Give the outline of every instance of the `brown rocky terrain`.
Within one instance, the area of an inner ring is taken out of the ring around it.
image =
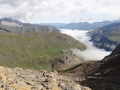
[[[65,75],[68,75],[74,78],[74,82],[75,81],[80,84],[86,86],[90,87],[93,90],[120,90],[120,45],[118,45],[109,56],[106,56],[103,60],[99,61],[93,61],[81,64],[74,68],[65,72],[62,71],[61,73]]]
[[[90,88],[86,87],[80,85],[75,83],[71,77],[63,76],[59,75],[57,72],[57,71],[52,72],[48,72],[44,70],[42,71],[36,71],[28,70],[24,70],[21,68],[16,67],[15,69],[8,68],[1,66],[0,67],[0,90],[91,90]]]

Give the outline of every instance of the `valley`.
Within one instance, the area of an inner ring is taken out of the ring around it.
[[[73,80],[73,84],[72,82],[71,85],[75,84],[75,88],[74,86],[70,87],[70,85],[66,84],[66,81],[62,82],[69,86],[68,88],[71,90],[76,90],[82,88],[86,90],[101,90],[100,86],[101,88],[102,86],[102,90],[107,90],[105,89],[113,90],[118,90],[120,89],[119,84],[119,52],[120,48],[115,46],[119,45],[119,23],[110,24],[110,25],[99,28],[96,30],[80,30],[74,29],[76,30],[68,29],[58,29],[53,26],[48,25],[43,25],[23,23],[19,21],[14,19],[5,18],[0,20],[0,61],[1,61],[0,65],[5,67],[0,67],[3,68],[10,67],[6,69],[13,70],[15,70],[15,73],[26,73],[33,74],[28,71],[25,70],[27,69],[31,69],[31,70],[44,74],[43,71],[40,72],[37,70],[48,70],[44,73],[48,74],[47,71],[52,75],[54,74],[56,76],[54,80],[58,80],[59,83],[57,85],[56,81],[54,85],[49,88],[57,88],[57,90],[66,90],[65,87],[61,86],[61,82],[57,78],[61,77],[60,75],[64,76],[62,80],[65,76],[69,83],[69,77]],[[44,86],[43,84],[40,84],[42,89],[43,88],[46,90],[50,83],[54,83],[50,81],[46,82],[47,76],[41,76],[42,78],[46,78],[42,83],[46,84],[48,86]],[[29,90],[30,90],[31,86],[33,86],[31,83],[25,82],[22,78],[21,81],[25,85],[27,85],[26,89],[29,88]],[[20,84],[18,82],[13,84],[17,85],[16,86],[15,88],[24,88],[22,87],[16,87]],[[34,86],[35,90],[40,87]],[[32,82],[37,83],[37,82],[33,80],[29,82]],[[2,81],[4,77],[0,76]],[[14,76],[18,78],[17,74]],[[112,89],[109,87],[107,86],[112,86]],[[57,72],[60,74],[57,76]],[[19,76],[20,79],[23,76]],[[37,74],[34,72],[34,76],[35,75]],[[13,88],[13,87],[8,86],[10,87],[8,88]],[[42,82],[40,80],[39,83],[41,83]],[[3,73],[3,71],[0,72]],[[5,82],[4,85],[6,85]]]
[[[120,14],[119,10],[120,4],[120,0],[58,0],[0,0],[0,90],[120,90]]]
[[[75,55],[76,54],[78,57],[82,58],[87,61],[90,60],[99,60],[103,59],[103,58],[111,53],[110,51],[105,51],[104,49],[100,49],[95,47],[92,41],[90,41],[91,39],[92,38],[88,35],[89,31],[85,30],[77,30],[65,29],[61,29],[61,32],[71,36],[77,40],[78,40],[84,44],[85,44],[87,48],[83,51],[82,51],[78,49],[74,48],[71,49]],[[94,58],[93,56],[94,54]]]

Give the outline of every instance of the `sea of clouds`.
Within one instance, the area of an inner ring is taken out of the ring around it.
[[[61,33],[63,33],[69,35],[83,43],[87,46],[87,49],[83,51],[76,49],[71,49],[75,55],[76,54],[79,58],[80,57],[84,58],[84,60],[99,60],[103,59],[103,58],[111,53],[112,52],[104,51],[106,50],[96,48],[90,40],[90,38],[87,34],[88,31],[84,30],[77,30],[65,29],[61,29]]]

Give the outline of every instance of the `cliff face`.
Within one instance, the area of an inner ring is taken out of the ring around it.
[[[0,24],[5,25],[11,26],[22,27],[23,26],[22,22],[19,21],[11,18],[2,18],[4,19],[0,19]]]
[[[8,18],[2,18],[4,19],[0,19],[0,31],[2,31],[14,33],[16,34],[30,32],[40,32],[47,33],[57,30],[55,27],[51,26],[43,26],[36,24],[31,24],[23,23],[17,20]]]

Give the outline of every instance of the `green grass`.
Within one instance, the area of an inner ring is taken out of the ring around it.
[[[119,43],[120,43],[120,37],[119,36],[115,36],[113,37],[109,37],[110,40],[115,41]]]
[[[45,69],[49,70],[51,69],[50,64],[52,61],[55,62],[55,58],[58,57],[62,57],[65,55],[61,53],[61,50],[68,50],[72,48],[77,48],[83,50],[86,48],[83,44],[76,40],[71,37],[64,34],[59,33],[58,31],[55,31],[51,33],[28,33],[16,34],[4,33],[0,32],[0,65],[11,67],[21,67],[27,69],[25,68],[34,69]]]

